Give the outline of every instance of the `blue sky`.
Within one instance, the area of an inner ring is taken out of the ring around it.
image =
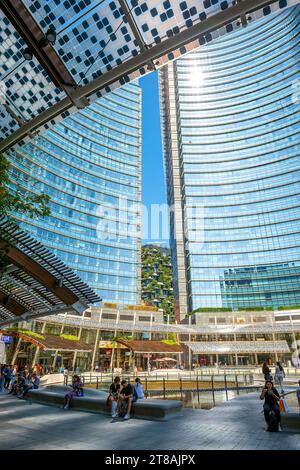
[[[142,89],[142,179],[142,203],[147,206],[149,213],[151,204],[161,204],[166,203],[165,185],[164,181],[163,164],[161,138],[160,117],[159,106],[158,85],[157,72],[153,72],[140,79],[140,85]],[[143,243],[149,241],[146,239],[142,239]]]

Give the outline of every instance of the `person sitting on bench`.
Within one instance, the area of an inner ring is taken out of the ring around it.
[[[127,380],[123,380],[121,383],[121,388],[119,402],[119,408],[121,411],[125,404],[126,406],[126,413],[124,417],[124,421],[130,419],[130,414],[133,400],[134,388]]]
[[[67,393],[65,396],[64,402],[63,409],[68,409],[74,397],[75,396],[80,397],[78,396],[83,396],[83,383],[82,383],[80,378],[78,375],[74,375],[73,378],[73,382],[72,386],[73,390]]]

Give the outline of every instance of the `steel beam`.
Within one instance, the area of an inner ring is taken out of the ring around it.
[[[85,98],[117,81],[123,77],[137,71],[154,60],[158,60],[157,64],[159,67],[159,58],[191,42],[196,40],[203,35],[211,32],[229,23],[245,14],[271,4],[276,3],[277,0],[242,0],[242,1],[194,25],[150,48],[141,52],[141,53],[93,80],[86,85],[78,88],[70,93],[71,98],[68,96],[25,124],[0,144],[0,151],[2,152],[7,150],[37,128],[46,123],[68,109],[78,100]],[[0,0],[2,4],[5,0]]]
[[[45,287],[67,305],[71,305],[76,304],[79,300],[77,296],[69,289],[63,285],[61,287],[56,277],[27,255],[12,245],[5,254],[5,257],[8,261],[21,269],[26,272],[43,286]]]
[[[45,36],[41,28],[27,9],[21,0],[0,0],[0,8],[22,38],[49,76],[56,87],[61,88],[68,95],[70,95],[70,91],[78,85],[58,54],[50,43],[46,45],[42,46],[41,43]]]
[[[145,51],[147,48],[140,31],[133,17],[130,9],[129,8],[126,0],[119,0],[119,4],[120,4],[123,11],[124,15],[128,22],[134,36],[138,44],[141,51]]]
[[[63,313],[72,313],[72,310],[68,307],[60,307],[58,308],[54,308],[53,310],[37,311],[39,312],[33,311],[29,312],[27,311],[20,316],[18,317],[12,318],[5,320],[0,320],[0,328],[7,325],[13,324],[17,322],[19,322],[23,320],[27,321],[28,319],[41,318],[45,316],[51,315],[55,315]]]
[[[9,295],[1,290],[0,291],[0,305],[4,307],[4,308],[12,313],[18,317],[25,313],[27,309],[17,301],[10,295]]]
[[[119,2],[123,11],[124,15],[128,22],[132,32],[138,44],[141,51],[142,52],[144,52],[149,48],[147,44],[146,44],[140,31],[132,14],[132,9],[130,10],[127,3],[127,0],[119,0]],[[151,71],[157,70],[153,61],[150,61],[147,65],[148,70],[153,70]]]

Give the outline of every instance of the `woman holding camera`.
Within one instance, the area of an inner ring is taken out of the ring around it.
[[[265,401],[263,406],[265,419],[268,426],[267,431],[274,432],[278,431],[281,419],[279,403],[280,400],[280,396],[277,390],[273,385],[272,380],[267,380],[263,389],[260,396],[260,399]]]

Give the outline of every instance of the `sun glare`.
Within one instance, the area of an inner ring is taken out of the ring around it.
[[[196,88],[200,88],[203,84],[205,81],[205,77],[201,69],[195,67],[190,71],[189,78],[189,83],[192,87]]]

